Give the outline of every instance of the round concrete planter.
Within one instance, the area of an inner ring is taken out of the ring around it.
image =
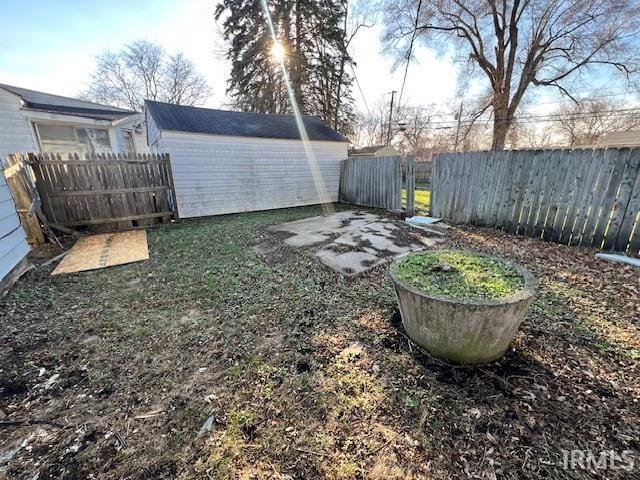
[[[403,325],[410,338],[435,356],[454,362],[464,364],[480,364],[490,362],[503,356],[517,332],[535,292],[536,282],[532,274],[520,266],[496,257],[489,257],[513,266],[524,279],[524,288],[513,296],[484,300],[462,300],[423,293],[413,286],[400,280],[394,271],[402,257],[393,263],[390,270],[398,299]]]

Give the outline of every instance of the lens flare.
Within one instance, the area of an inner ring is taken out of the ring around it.
[[[274,60],[280,63],[284,61],[286,57],[286,53],[284,48],[282,44],[278,42],[275,42],[272,47],[271,50],[271,55]]]
[[[329,214],[334,212],[332,202],[319,169],[317,160],[309,139],[297,101],[294,94],[284,62],[286,56],[286,52],[278,40],[268,6],[268,0],[262,0],[262,4],[269,30],[274,42],[271,53],[273,57],[278,63],[282,72],[283,77],[298,129],[312,175],[317,195],[321,202],[324,214]],[[282,49],[282,56],[278,57],[274,51],[277,45]]]

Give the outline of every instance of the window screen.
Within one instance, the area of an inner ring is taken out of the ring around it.
[[[112,151],[109,137],[108,130],[103,128],[86,128],[61,125],[38,124],[37,127],[43,151],[49,153],[107,153]]]
[[[106,129],[83,128],[77,128],[76,132],[79,144],[82,146],[84,152],[93,153],[107,153],[111,152],[111,147],[108,132]]]
[[[38,125],[38,129],[41,142],[42,150],[49,153],[65,153],[77,151],[77,143],[73,127],[60,125]]]

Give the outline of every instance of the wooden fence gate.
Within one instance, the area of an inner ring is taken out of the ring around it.
[[[434,158],[432,185],[432,214],[455,222],[478,224],[502,228],[507,231],[570,245],[583,245],[638,255],[640,248],[640,149],[605,149],[478,152],[439,155]]]
[[[344,203],[388,209],[399,209],[401,205],[402,175],[402,165],[400,156],[392,157],[354,157],[343,160],[340,177],[339,200]]]
[[[21,160],[31,167],[44,215],[51,225],[65,227],[111,224],[111,228],[127,228],[178,219],[178,214],[169,155],[141,154],[135,155],[95,154],[82,157],[78,154],[70,154],[64,158],[58,154],[23,154]]]

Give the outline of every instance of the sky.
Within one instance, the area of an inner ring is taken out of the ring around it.
[[[197,68],[208,80],[214,92],[206,106],[224,107],[227,100],[225,93],[226,83],[230,68],[224,57],[225,45],[213,15],[215,0],[187,0],[181,1],[159,0],[58,1],[52,0],[2,0],[1,16],[12,21],[3,23],[3,38],[0,44],[0,83],[4,83],[67,96],[75,96],[85,88],[95,64],[94,57],[107,49],[117,50],[127,43],[139,39],[146,39],[160,43],[170,52],[181,51],[196,64]],[[381,54],[380,27],[360,30],[353,44],[352,52],[357,65],[356,72],[363,94],[355,87],[353,93],[358,109],[365,111],[391,90],[400,90],[404,71],[391,72],[393,61]],[[438,59],[427,49],[420,50],[409,71],[403,99],[412,104],[448,103],[454,96],[456,77],[454,66],[446,59]]]
[[[107,50],[115,51],[134,40],[145,39],[160,43],[171,53],[181,51],[196,64],[197,68],[207,79],[214,93],[205,106],[229,109],[225,90],[230,67],[224,56],[226,46],[214,17],[215,0],[84,0],[1,0],[0,15],[5,19],[0,46],[0,82],[66,96],[76,96],[85,89],[95,65],[95,56]],[[401,89],[404,70],[390,71],[394,60],[384,55],[380,39],[381,25],[359,31],[351,49],[356,65],[356,73],[362,92],[354,84],[353,93],[358,111],[375,110],[376,103],[390,100],[389,91]],[[439,58],[422,44],[416,51],[416,59],[411,63],[403,96],[403,104],[433,106],[441,112],[461,101],[456,96],[456,70],[450,58]],[[558,94],[546,88],[543,94],[536,94],[536,103],[529,112],[546,116],[558,107]],[[589,88],[600,87],[609,94],[612,88],[607,77],[596,78],[592,76],[582,89],[586,94]],[[453,116],[439,114],[439,120],[453,123]]]

